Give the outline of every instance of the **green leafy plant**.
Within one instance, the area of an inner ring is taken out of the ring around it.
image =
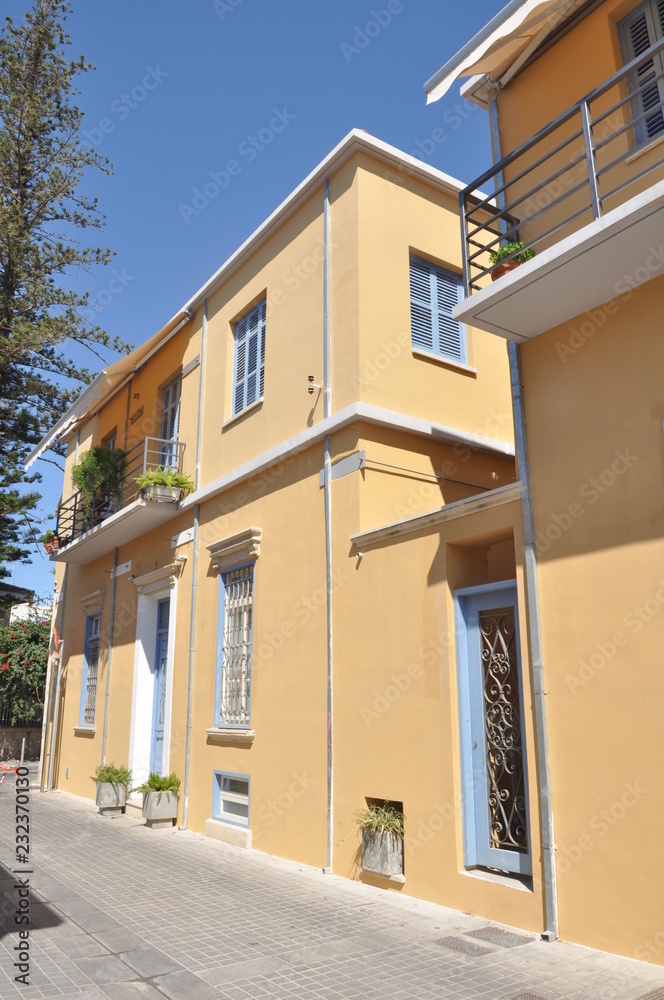
[[[188,475],[175,472],[172,470],[159,467],[155,469],[146,470],[146,472],[138,476],[135,480],[137,487],[137,494],[153,486],[160,486],[172,489],[180,489],[184,496],[193,491],[194,487],[194,483]]]
[[[130,785],[132,773],[125,765],[116,766],[112,763],[103,766],[99,764],[96,769],[95,774],[91,776],[92,780],[97,783],[110,783],[116,785]]]
[[[95,446],[81,455],[79,461],[72,469],[72,483],[82,494],[85,517],[89,518],[94,508],[101,509],[104,505],[120,499],[124,486],[127,462],[125,454],[121,449],[108,450],[99,446]]]
[[[535,250],[532,248],[523,249],[524,245],[523,241],[518,241],[514,242],[507,242],[501,245],[498,249],[490,251],[490,259],[492,264],[498,263],[506,258],[510,257],[515,262],[522,263],[535,256]],[[517,256],[511,257],[512,254]],[[518,253],[521,249],[522,253]]]
[[[50,543],[57,537],[56,533],[54,529],[49,529],[41,536],[40,541],[45,544]]]
[[[164,792],[178,792],[181,783],[179,778],[174,772],[166,776],[162,776],[155,772],[151,772],[148,777],[147,781],[137,788],[132,789],[132,792],[144,793],[155,792],[159,793]]]
[[[9,709],[11,725],[38,720],[42,717],[47,664],[50,640],[50,615],[46,618],[42,606],[41,613],[35,609],[30,611],[28,618],[16,621],[9,625],[0,625],[0,702],[5,709]]]
[[[356,813],[359,832],[375,833],[380,834],[387,833],[395,837],[403,837],[404,829],[404,817],[403,812],[388,802],[381,804],[371,804]]]

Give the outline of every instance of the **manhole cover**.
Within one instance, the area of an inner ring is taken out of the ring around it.
[[[529,938],[495,927],[489,926],[468,932],[467,935],[492,944],[507,948],[510,948],[530,943],[533,939]]]
[[[439,939],[436,943],[452,950],[464,953],[464,954],[478,956],[492,953],[492,949],[488,949],[462,938],[454,936],[449,936]]]

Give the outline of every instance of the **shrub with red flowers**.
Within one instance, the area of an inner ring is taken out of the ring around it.
[[[42,613],[31,612],[29,619],[15,621],[10,626],[0,625],[0,707],[11,725],[39,721],[42,715],[50,634],[50,620],[45,620],[42,607]]]

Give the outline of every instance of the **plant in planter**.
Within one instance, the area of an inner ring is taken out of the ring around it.
[[[57,551],[60,547],[60,539],[54,529],[48,529],[42,536],[40,540],[43,544],[47,554],[50,554],[53,550]]]
[[[124,812],[127,795],[127,789],[131,779],[131,771],[124,765],[117,767],[112,763],[103,766],[99,765],[91,778],[97,784],[96,801],[100,815],[119,815]]]
[[[403,853],[404,819],[403,811],[392,802],[370,803],[365,809],[357,811],[358,828],[362,837],[362,867],[363,871],[386,876],[394,876],[403,875]]]
[[[136,477],[137,495],[142,495],[144,499],[149,499],[164,502],[177,502],[194,489],[194,484],[189,476],[159,467],[155,469],[151,469]]]
[[[490,260],[493,265],[499,264],[491,273],[492,280],[495,280],[504,274],[535,256],[535,250],[531,247],[524,249],[523,240],[503,243],[498,249],[490,251]]]
[[[121,449],[109,450],[96,446],[81,455],[79,461],[72,469],[72,483],[81,493],[83,505],[83,515],[86,522],[91,522],[96,514],[104,515],[112,511],[113,506],[120,501],[124,486],[127,462],[125,454]]]
[[[155,772],[151,772],[146,782],[131,791],[143,793],[143,799],[142,814],[146,821],[146,825],[151,828],[172,827],[177,819],[178,806],[177,802],[180,780],[175,773],[163,777]]]

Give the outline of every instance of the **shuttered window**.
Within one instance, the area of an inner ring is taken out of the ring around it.
[[[413,347],[464,364],[467,359],[465,327],[452,318],[452,309],[461,299],[461,277],[423,259],[410,257],[410,292],[412,341]]]
[[[664,55],[660,52],[642,63],[629,79],[629,86],[634,95],[632,102],[632,112],[634,119],[645,116],[634,124],[637,143],[647,142],[664,131],[664,117],[661,104],[664,99],[664,78],[657,79],[664,69]],[[639,57],[664,36],[664,0],[647,0],[627,15],[618,25],[624,63]]]
[[[266,318],[266,301],[264,300],[239,320],[235,325],[234,333],[235,339],[233,385],[233,415],[237,414],[264,396],[265,336]]]

